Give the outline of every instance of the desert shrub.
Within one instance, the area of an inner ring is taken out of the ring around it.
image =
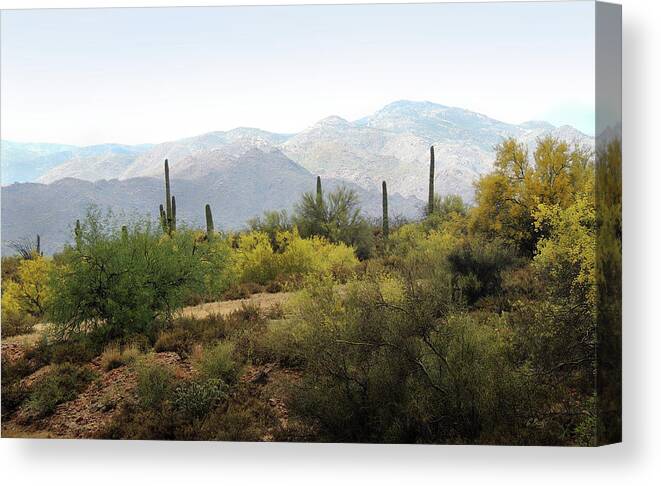
[[[172,329],[162,331],[154,345],[154,349],[157,353],[164,352],[174,352],[183,357],[189,356],[196,341],[196,337],[194,331],[181,326],[177,326]]]
[[[257,334],[251,337],[251,343],[254,358],[261,363],[277,362],[286,367],[293,368],[298,368],[305,364],[305,355],[301,348],[302,341],[307,331],[304,327],[308,325],[300,320],[291,320],[281,319],[270,321],[266,327],[264,332]]]
[[[141,353],[137,346],[127,346],[122,349],[118,343],[107,346],[101,356],[101,367],[107,371],[135,362]]]
[[[50,308],[50,316],[60,338],[94,330],[98,339],[105,342],[138,333],[147,333],[157,319],[170,320],[174,312],[181,307],[191,293],[201,293],[216,270],[223,271],[224,256],[206,242],[200,242],[194,233],[183,228],[169,236],[161,234],[160,229],[148,223],[134,223],[124,235],[112,223],[112,218],[101,218],[98,212],[91,210],[76,237],[76,244],[64,253],[62,266],[52,274],[53,304]]]
[[[208,379],[220,379],[226,383],[231,384],[237,380],[239,371],[239,366],[233,356],[235,347],[232,342],[225,341],[219,342],[203,350],[199,355],[194,357],[194,368],[204,377]]]
[[[17,275],[19,265],[22,259],[17,255],[12,256],[2,256],[0,265],[1,273],[1,278],[3,283],[11,280],[15,280]]]
[[[470,306],[483,297],[496,294],[501,291],[502,273],[503,271],[519,262],[513,250],[500,240],[491,241],[478,237],[467,239],[453,249],[447,257],[453,276],[455,286],[466,300]]]
[[[36,323],[38,322],[37,318],[25,313],[18,311],[19,312],[6,311],[3,304],[1,324],[1,335],[6,338],[8,337],[28,334],[32,332]]]
[[[5,420],[9,418],[22,404],[29,397],[29,390],[18,382],[10,384],[5,385],[3,382],[1,394],[1,409],[2,419]]]
[[[256,217],[249,220],[247,224],[251,231],[256,232],[263,233],[267,235],[274,251],[278,251],[280,249],[277,238],[278,234],[285,231],[290,231],[292,228],[292,222],[285,210],[279,211],[267,211],[260,217]]]
[[[175,381],[174,372],[168,367],[146,360],[137,364],[137,383],[136,392],[140,406],[152,410],[160,410],[170,395],[173,389]]]
[[[224,381],[220,379],[209,379],[204,381],[187,381],[175,388],[173,395],[172,402],[174,409],[178,412],[183,414],[187,417],[198,418],[202,418],[228,397],[228,387]]]
[[[260,293],[264,291],[265,287],[257,283],[248,281],[232,285],[229,289],[224,292],[222,296],[222,300],[234,300],[245,299],[256,293]]]
[[[239,248],[235,256],[236,272],[245,283],[250,281],[264,284],[275,281],[293,281],[295,277],[311,274],[332,274],[342,279],[346,279],[353,274],[358,263],[353,249],[343,243],[331,244],[326,239],[316,236],[312,236],[308,238],[301,238],[296,229],[285,232],[281,232],[276,235],[277,245],[280,251],[274,252],[266,234],[253,232],[241,235],[239,241]]]
[[[359,205],[359,199],[356,192],[345,187],[338,187],[333,191],[324,195],[320,194],[305,193],[296,208],[296,213],[293,219],[301,235],[305,238],[317,236],[334,243],[342,243],[355,249],[356,254],[361,260],[369,258],[374,249],[374,241],[371,229],[367,221],[362,214]]]
[[[411,267],[405,276],[383,274],[366,276],[364,280],[351,282],[341,292],[328,280],[309,282],[304,291],[294,298],[294,317],[303,324],[297,348],[303,356],[303,379],[291,394],[290,412],[318,428],[321,440],[371,442],[475,443],[496,442],[504,437],[524,442],[526,424],[528,385],[512,357],[511,329],[502,317],[467,314],[454,307],[451,280],[438,273],[429,279],[426,268],[417,273],[417,267]]]
[[[285,309],[281,302],[276,302],[266,309],[263,313],[265,319],[272,320],[277,320],[285,318]]]
[[[269,430],[273,430],[277,423],[270,408],[264,401],[250,395],[243,390],[238,390],[237,397],[228,403],[226,407],[218,407],[204,418],[197,433],[198,438],[205,440],[232,441],[261,441]]]
[[[102,351],[102,348],[96,341],[85,335],[79,335],[67,340],[54,340],[44,336],[33,345],[27,349],[25,354],[26,358],[42,366],[49,364],[61,364],[68,363],[81,364],[90,362],[93,359]]]
[[[24,356],[11,363],[4,354],[1,359],[1,373],[2,379],[1,402],[1,411],[3,420],[13,414],[28,396],[28,391],[20,382],[22,379],[35,371],[38,368]]]
[[[51,363],[85,363],[89,362],[98,355],[101,349],[100,345],[87,337],[83,336],[64,341],[57,341],[51,344]]]
[[[170,324],[166,325],[159,335],[154,346],[155,352],[164,352],[168,351],[175,352],[183,358],[191,356],[196,345],[213,344],[219,340],[228,338],[248,331],[254,327],[262,324],[264,319],[258,307],[248,303],[243,303],[240,309],[235,310],[226,316],[219,314],[212,314],[202,317],[183,316],[176,319]]]
[[[25,313],[35,317],[40,317],[44,315],[51,294],[51,290],[48,283],[48,277],[53,267],[52,263],[49,259],[36,255],[32,258],[20,260],[14,279],[3,282],[3,307],[8,306],[14,311]]]
[[[32,417],[39,418],[53,413],[58,405],[75,398],[87,385],[95,377],[94,373],[87,368],[69,363],[56,365],[33,384],[30,390],[29,396],[25,403],[26,410]]]
[[[7,337],[30,333],[37,322],[44,314],[50,295],[50,290],[48,286],[48,274],[53,264],[43,257],[35,255],[33,258],[16,260],[12,259],[7,260],[8,269],[4,270],[5,260],[3,258],[3,272],[8,275],[2,279],[2,319],[2,336]]]

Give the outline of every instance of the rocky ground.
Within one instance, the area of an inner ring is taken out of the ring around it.
[[[127,365],[108,371],[103,370],[98,356],[87,365],[98,376],[73,400],[60,404],[52,415],[36,421],[30,419],[21,408],[10,420],[2,422],[2,437],[57,438],[95,438],[108,425],[119,412],[123,403],[136,398],[137,376],[132,366]],[[240,380],[251,389],[251,395],[257,397],[269,406],[278,420],[280,429],[287,429],[289,425],[289,415],[285,402],[285,389],[287,384],[300,378],[300,374],[293,370],[283,369],[275,364],[251,365],[246,368]],[[210,303],[184,309],[184,313],[196,317],[202,317],[211,313],[227,314],[241,307],[243,303],[251,302],[263,308],[267,308],[285,301],[288,294],[256,294],[248,299]],[[190,362],[173,352],[150,353],[149,359],[172,368],[177,376],[183,379],[191,377],[194,372]],[[35,336],[31,335],[2,340],[2,355],[11,361],[19,359],[31,342],[35,341]],[[22,380],[22,384],[29,388],[35,381],[49,370],[50,366],[44,366]],[[275,429],[262,436],[264,441],[274,440]]]

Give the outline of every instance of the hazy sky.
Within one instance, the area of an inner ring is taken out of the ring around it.
[[[157,142],[242,126],[252,126],[283,133],[299,131],[328,115],[338,115],[353,121],[397,99],[425,100],[471,109],[504,121],[517,123],[540,118],[556,124],[571,124],[591,135],[594,131],[594,4],[590,1],[534,3],[190,8],[2,11],[1,18],[1,133],[2,139],[80,144]]]

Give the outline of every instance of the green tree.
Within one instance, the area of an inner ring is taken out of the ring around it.
[[[297,206],[294,221],[298,228],[301,236],[305,238],[315,235],[323,237],[334,243],[341,242],[354,247],[359,258],[363,259],[368,258],[372,251],[373,243],[372,233],[369,225],[361,212],[358,197],[355,191],[343,186],[321,197],[321,193],[314,194],[306,192]]]
[[[165,236],[150,222],[139,222],[129,226],[124,234],[112,222],[112,217],[102,218],[97,210],[92,209],[80,226],[76,245],[65,250],[61,258],[62,264],[52,272],[50,280],[53,296],[48,316],[62,339],[81,332],[94,332],[102,340],[119,338],[132,333],[147,331],[156,319],[170,319],[175,311],[180,308],[191,294],[203,292],[209,274],[223,271],[224,257],[190,231],[181,230]]]

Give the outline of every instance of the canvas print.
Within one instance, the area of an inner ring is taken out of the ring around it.
[[[621,8],[593,1],[233,7],[2,10],[1,14],[2,438],[46,438],[506,445],[597,446],[621,441]]]

